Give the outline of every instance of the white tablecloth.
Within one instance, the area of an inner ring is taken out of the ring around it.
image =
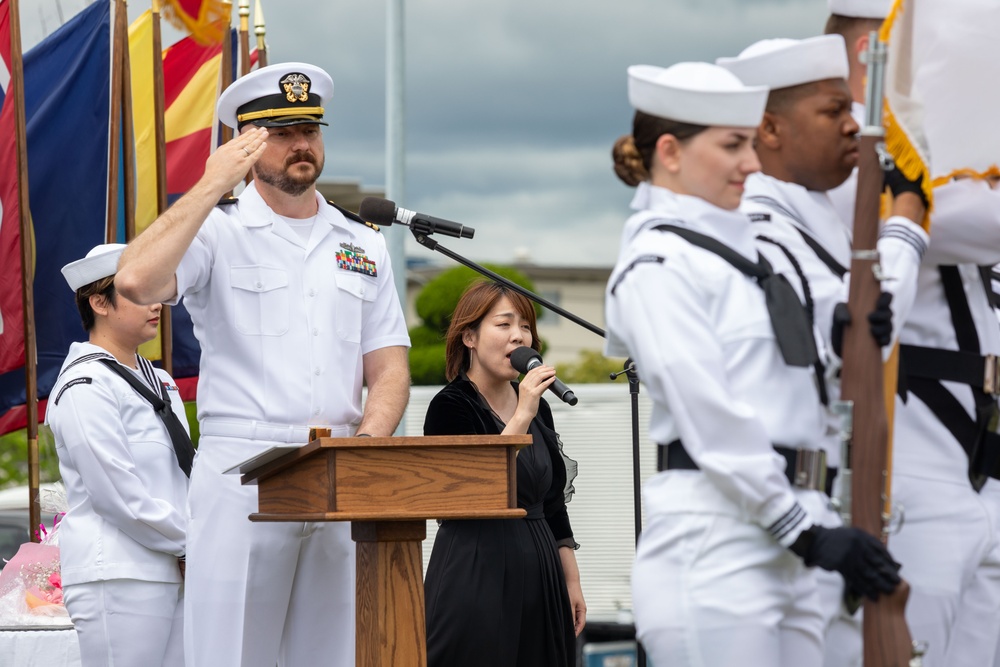
[[[65,626],[17,627],[0,627],[0,667],[80,667],[81,663],[78,641],[75,630],[70,624]]]

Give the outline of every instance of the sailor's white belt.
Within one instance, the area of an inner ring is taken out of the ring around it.
[[[291,425],[251,420],[246,420],[226,418],[205,418],[200,425],[200,435],[236,438],[241,439],[304,444],[309,441],[310,428],[330,429],[330,437],[350,437],[354,435],[356,425]]]

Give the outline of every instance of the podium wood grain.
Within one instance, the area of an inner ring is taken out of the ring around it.
[[[516,450],[531,443],[531,435],[517,436],[447,436],[384,438],[319,438],[295,450],[243,473],[242,484],[258,484],[258,512],[249,516],[252,521],[352,521],[352,538],[357,544],[356,613],[356,664],[362,667],[426,667],[426,637],[421,548],[428,519],[484,519],[522,518],[526,513],[516,506]]]

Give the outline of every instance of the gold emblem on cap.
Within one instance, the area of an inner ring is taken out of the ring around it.
[[[301,73],[288,73],[280,82],[285,94],[287,100],[292,103],[308,101],[309,97],[308,93],[311,83],[310,79],[305,75]]]

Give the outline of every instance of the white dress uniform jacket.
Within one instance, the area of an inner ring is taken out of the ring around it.
[[[178,557],[185,553],[187,478],[179,466],[168,431],[150,404],[125,381],[97,359],[114,358],[103,349],[89,343],[73,343],[50,397],[46,418],[53,431],[69,508],[59,528],[62,581],[66,605],[78,633],[82,666],[97,667],[113,664],[183,667],[183,593]],[[159,395],[159,385],[166,386],[171,408],[187,430],[185,411],[176,386],[168,374],[140,358],[137,377]]]
[[[786,548],[814,521],[811,508],[821,508],[823,493],[793,489],[784,475],[785,461],[774,451],[771,443],[816,450],[821,444],[825,424],[812,369],[786,366],[777,346],[762,291],[758,285],[715,254],[690,244],[675,234],[650,229],[666,221],[714,237],[753,261],[758,257],[750,222],[741,212],[721,210],[701,200],[642,183],[631,206],[639,211],[626,224],[623,247],[607,291],[608,355],[632,356],[654,404],[649,431],[658,444],[679,440],[701,470],[661,471],[644,486],[644,504],[649,521],[639,545],[632,582],[638,633],[655,664],[737,664],[751,654],[760,665],[819,664],[822,625],[814,575]],[[797,284],[792,268],[776,261],[773,268]],[[688,662],[671,662],[684,654],[692,656]]]
[[[847,301],[851,252],[851,226],[845,225],[834,209],[826,193],[809,191],[798,185],[758,173],[748,178],[741,210],[749,216],[758,241],[758,250],[769,259],[787,251],[795,258],[811,296],[816,325],[829,344],[832,331],[833,312],[836,304]],[[927,235],[920,226],[903,217],[891,217],[883,227],[878,244],[880,264],[891,279],[883,287],[893,293],[894,331],[898,332],[915,295],[917,270],[927,245]],[[826,620],[825,667],[839,667],[860,664],[862,648],[860,616],[848,614],[843,608],[843,579],[837,572],[817,572]],[[828,409],[825,447],[829,467],[839,467],[841,457],[840,417]],[[830,406],[840,399],[840,380],[835,368],[830,368],[827,379]],[[818,519],[826,528],[842,525],[839,515],[831,509],[825,509]],[[809,245],[806,235],[819,249]]]
[[[73,343],[52,395],[45,418],[53,431],[69,509],[59,528],[62,584],[67,585],[112,579],[127,579],[181,583],[177,558],[185,553],[187,478],[179,466],[167,430],[149,403],[118,375],[93,358],[114,358],[103,349],[89,343]],[[184,407],[172,378],[157,368],[155,379],[140,376],[148,386],[151,379],[167,386],[172,408],[186,428]]]
[[[202,438],[192,474],[185,641],[188,667],[264,667],[354,663],[354,547],[347,524],[251,523],[247,516],[257,511],[257,488],[240,486],[239,476],[222,474],[230,467],[275,445],[306,444],[309,426],[329,426],[333,436],[352,436],[362,416],[363,355],[383,347],[410,345],[383,237],[371,228],[349,220],[317,194],[318,216],[307,241],[270,209],[251,183],[234,203],[212,210],[177,269],[178,297],[183,297],[203,351],[197,399]]]
[[[992,664],[1000,618],[1000,557],[997,545],[1000,510],[1000,484],[991,478],[977,495],[968,479],[968,458],[962,446],[927,406],[910,391],[905,402],[897,395],[894,432],[893,500],[902,506],[906,515],[900,532],[889,539],[893,554],[903,565],[900,574],[912,584],[907,616],[913,638],[929,642],[926,667]],[[935,189],[929,247],[921,264],[917,297],[900,337],[900,343],[957,351],[958,343],[938,266],[957,266],[982,355],[1000,355],[1000,334],[979,268],[1000,262],[1000,193],[981,181],[959,180]],[[943,385],[973,420],[976,412],[973,393],[982,389],[945,381]]]

